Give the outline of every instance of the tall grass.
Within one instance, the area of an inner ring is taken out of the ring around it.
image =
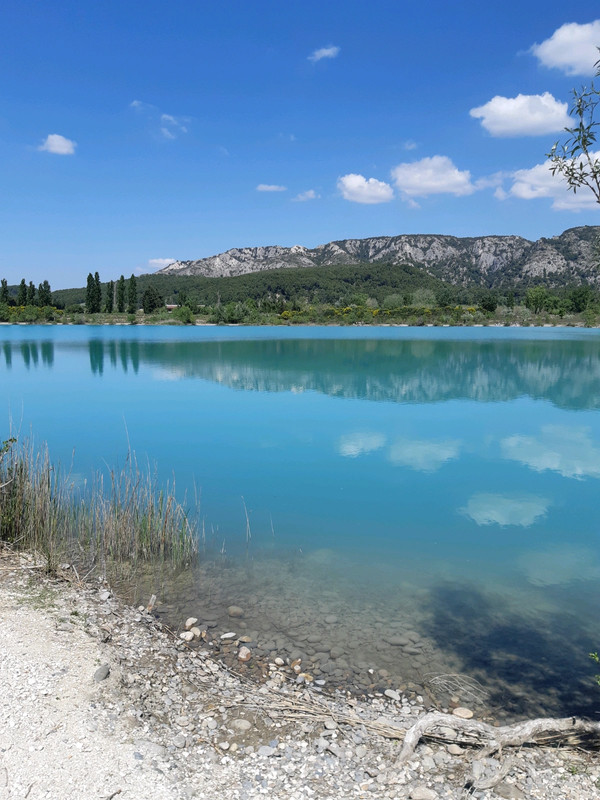
[[[10,439],[0,450],[0,542],[41,555],[50,571],[54,571],[62,560],[75,560],[87,566],[100,565],[105,574],[109,566],[167,563],[180,567],[193,563],[198,557],[198,533],[181,504],[176,500],[173,488],[160,489],[150,470],[142,471],[131,454],[123,470],[110,472],[108,484],[101,474],[82,486],[51,463],[46,446],[36,449],[30,443],[21,444]]]

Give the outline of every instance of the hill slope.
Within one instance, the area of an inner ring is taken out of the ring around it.
[[[509,284],[516,285],[541,277],[548,286],[587,282],[600,283],[597,266],[600,227],[587,226],[569,229],[557,236],[533,242],[518,236],[489,236],[462,238],[444,235],[405,235],[334,241],[311,249],[298,245],[289,248],[278,246],[232,249],[224,253],[194,261],[177,261],[160,270],[157,274],[179,276],[232,277],[265,270],[384,263],[392,265],[411,264],[425,268],[429,274],[457,286],[482,286],[495,287]]]

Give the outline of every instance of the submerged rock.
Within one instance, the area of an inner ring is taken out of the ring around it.
[[[238,660],[245,662],[249,661],[252,657],[252,653],[248,647],[242,645],[238,652]]]
[[[474,717],[473,711],[467,708],[463,707],[457,707],[452,710],[452,714],[457,717],[464,719],[470,719]]]

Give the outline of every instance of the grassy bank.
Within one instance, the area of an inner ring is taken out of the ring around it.
[[[373,326],[384,325],[435,326],[512,325],[527,326],[560,325],[583,327],[600,327],[600,307],[593,305],[575,313],[559,306],[552,309],[532,309],[523,305],[499,306],[492,311],[477,305],[392,305],[388,307],[371,307],[367,305],[351,304],[347,306],[283,304],[283,310],[260,308],[253,303],[238,302],[214,307],[183,307],[168,311],[164,308],[148,314],[140,310],[136,314],[102,313],[87,313],[81,308],[76,311],[46,308],[24,307],[11,307],[7,313],[0,316],[0,322],[17,324],[116,325],[184,325],[207,324],[270,325],[363,325]]]
[[[11,439],[0,445],[0,541],[16,549],[32,552],[42,557],[48,570],[54,571],[62,560],[73,560],[89,570],[99,568],[104,575],[112,567],[160,562],[182,567],[195,561],[198,554],[198,541],[195,528],[183,507],[169,490],[161,491],[150,473],[141,471],[132,455],[121,472],[110,471],[107,487],[103,476],[97,475],[90,485],[78,482],[51,463],[46,447],[36,449],[30,444]]]

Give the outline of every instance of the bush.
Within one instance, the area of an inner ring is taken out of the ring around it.
[[[193,324],[195,320],[191,310],[188,306],[183,306],[177,308],[173,310],[172,315],[176,320],[185,324]]]

